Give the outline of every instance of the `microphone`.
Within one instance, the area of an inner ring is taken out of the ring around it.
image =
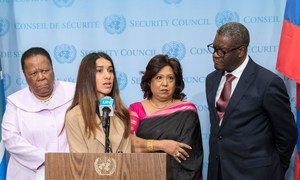
[[[105,153],[113,152],[112,151],[110,147],[109,133],[110,127],[110,117],[112,117],[114,113],[114,101],[111,97],[107,96],[105,97],[100,99],[99,105],[100,117],[102,117],[102,126],[105,133]]]
[[[105,96],[105,97],[100,99],[99,110],[100,110],[100,114],[101,118],[103,116],[111,116],[109,117],[113,116],[114,112],[114,99],[113,99],[109,96]]]

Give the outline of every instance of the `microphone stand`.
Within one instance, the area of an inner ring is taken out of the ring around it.
[[[102,124],[104,132],[105,132],[105,153],[109,153],[111,152],[110,143],[109,137],[110,127],[110,118],[109,114],[110,110],[108,107],[108,110],[104,110],[103,113],[104,113],[103,120]]]
[[[105,130],[105,153],[109,153],[111,152],[110,145],[109,135],[110,129],[110,118],[109,115],[106,121],[106,126],[104,132]]]

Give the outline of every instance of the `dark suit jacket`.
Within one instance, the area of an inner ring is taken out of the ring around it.
[[[220,164],[223,180],[271,180],[284,179],[284,174],[289,166],[290,160],[297,138],[297,132],[294,117],[290,109],[289,97],[282,79],[270,71],[256,64],[250,58],[248,63],[241,76],[229,102],[223,118],[222,125],[219,127],[219,121],[215,107],[215,100],[216,94],[223,72],[221,71],[215,71],[208,75],[206,81],[206,91],[207,99],[210,115],[211,131],[209,143],[210,155],[209,153],[208,180],[217,180],[218,168]]]

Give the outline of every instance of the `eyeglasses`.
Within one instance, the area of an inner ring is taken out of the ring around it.
[[[216,49],[213,47],[213,43],[212,43],[208,45],[207,44],[208,51],[213,54],[216,52],[218,56],[223,57],[228,53],[229,53],[238,49],[246,45],[242,45],[235,48],[230,49],[226,51],[225,51],[221,49]]]

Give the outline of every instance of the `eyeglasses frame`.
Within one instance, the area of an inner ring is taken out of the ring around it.
[[[244,46],[246,45],[241,45],[237,47],[229,49],[230,50],[225,51],[221,49],[216,49],[213,47],[213,43],[211,43],[207,45],[208,51],[213,54],[216,52],[218,56],[223,57],[227,54],[240,48]],[[221,55],[217,52],[220,52],[220,50],[222,54]],[[209,48],[211,48],[215,51],[210,51],[212,50]]]

